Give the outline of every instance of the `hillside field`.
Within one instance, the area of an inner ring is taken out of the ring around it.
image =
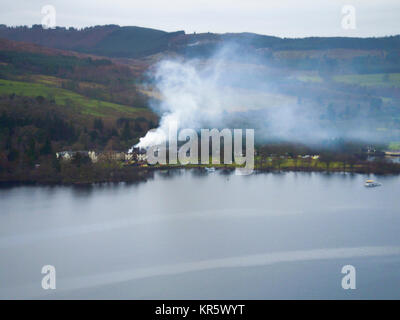
[[[22,96],[35,97],[40,96],[55,100],[56,104],[70,108],[73,108],[80,113],[97,117],[109,117],[125,115],[135,118],[134,117],[142,116],[143,113],[148,112],[148,110],[140,108],[136,108],[119,104],[99,100],[86,97],[69,90],[46,85],[42,83],[38,83],[15,81],[0,79],[0,95],[7,94],[14,94]]]

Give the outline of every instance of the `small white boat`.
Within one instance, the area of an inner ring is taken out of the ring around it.
[[[377,182],[376,182],[373,180],[366,180],[365,183],[365,187],[376,187],[381,186],[381,183]]]
[[[214,172],[217,170],[213,167],[209,167],[211,168],[207,167],[204,169],[208,172]]]

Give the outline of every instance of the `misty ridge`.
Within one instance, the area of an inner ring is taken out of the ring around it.
[[[270,55],[248,47],[248,42],[228,41],[214,46],[204,54],[193,54],[193,47],[200,43],[194,42],[185,53],[165,56],[151,67],[147,73],[146,89],[158,93],[149,100],[150,107],[160,118],[158,129],[147,133],[136,146],[145,148],[152,145],[162,143],[171,122],[176,122],[179,129],[190,128],[198,131],[202,128],[230,128],[250,128],[255,130],[256,144],[286,142],[324,147],[336,140],[353,141],[363,143],[383,143],[400,138],[400,129],[397,118],[399,107],[392,102],[396,99],[382,99],[356,86],[345,86],[334,80],[338,73],[364,74],[360,67],[347,61],[339,61],[324,55],[319,63],[310,68],[298,66],[278,66]],[[376,128],[389,126],[393,126],[390,130],[382,130],[377,132]]]

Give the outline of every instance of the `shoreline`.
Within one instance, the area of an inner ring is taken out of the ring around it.
[[[145,182],[153,177],[154,172],[174,170],[200,170],[204,171],[208,168],[213,167],[218,171],[228,172],[232,173],[239,166],[229,166],[217,165],[213,166],[207,165],[177,165],[169,166],[130,167],[126,167],[122,169],[113,171],[110,176],[106,178],[95,179],[85,179],[81,177],[68,177],[66,180],[59,176],[54,179],[40,179],[33,177],[26,177],[26,179],[21,179],[21,177],[16,177],[8,179],[4,179],[4,177],[0,177],[0,187],[9,186],[32,186],[36,185],[51,186],[86,186],[98,184],[121,183],[121,182],[130,183],[136,183]],[[255,167],[253,173],[284,173],[297,172],[320,173],[340,173],[363,174],[371,174],[383,176],[388,175],[400,175],[400,165],[395,164],[393,168],[382,168],[364,165],[356,168],[329,168],[329,169],[318,167],[284,167],[280,168],[266,167]],[[130,177],[129,175],[123,176],[124,172],[136,173]],[[117,176],[114,176],[115,171],[119,173]]]

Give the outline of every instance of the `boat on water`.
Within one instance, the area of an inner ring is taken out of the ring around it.
[[[365,187],[376,187],[381,186],[381,183],[377,182],[373,180],[366,180],[365,183]]]
[[[207,167],[204,169],[208,172],[214,172],[217,170],[213,167]]]

